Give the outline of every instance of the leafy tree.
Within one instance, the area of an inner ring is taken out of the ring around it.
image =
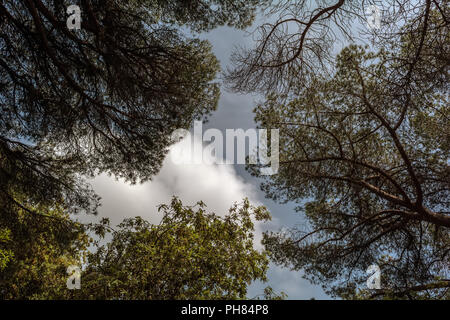
[[[193,207],[183,206],[180,200],[174,198],[170,205],[161,205],[159,211],[164,214],[159,225],[153,225],[139,217],[124,220],[115,231],[110,225],[108,218],[103,218],[100,223],[85,225],[75,222],[60,208],[24,207],[12,216],[0,215],[1,243],[0,298],[5,299],[237,299],[246,298],[247,287],[252,281],[259,280],[265,281],[268,264],[267,252],[254,249],[254,221],[267,221],[271,216],[264,207],[252,207],[246,199],[243,203],[234,205],[226,216],[222,217],[206,212],[202,201]],[[68,276],[65,271],[71,264],[84,269],[81,278],[81,290],[69,290],[66,286]],[[285,293],[278,294],[268,286],[263,293],[264,299],[285,299]]]
[[[11,259],[12,259],[14,255],[12,251],[4,248],[0,248],[0,271],[3,271],[6,267]],[[9,229],[3,228],[5,229],[0,229],[0,242],[4,247],[4,244],[9,242],[10,240],[11,242],[10,233],[11,233]]]
[[[2,210],[0,216],[0,244],[0,299],[59,299],[70,298],[71,294],[66,285],[67,276],[66,270],[69,265],[80,265],[87,252],[86,251],[89,244],[89,238],[85,231],[85,227],[71,220],[61,207],[49,208],[27,206],[15,211],[16,212]],[[22,203],[26,203],[25,199],[18,199]]]
[[[95,228],[99,235],[111,234],[112,240],[104,245],[96,241],[96,250],[88,255],[88,263],[82,275],[82,289],[79,293],[79,298],[98,299],[241,299],[246,297],[247,287],[254,280],[265,280],[268,266],[268,259],[265,252],[260,252],[254,248],[254,224],[252,219],[259,221],[267,220],[271,217],[264,207],[252,207],[246,199],[241,205],[234,205],[226,216],[222,217],[205,212],[205,206],[201,201],[194,207],[183,206],[180,200],[174,198],[170,205],[163,205],[158,208],[163,214],[160,225],[153,225],[139,217],[125,220],[119,225],[117,230],[112,231],[107,220]],[[269,287],[266,291],[266,296],[277,297]]]
[[[450,43],[448,17],[449,4],[438,1],[418,1],[415,18],[404,22],[391,39],[381,39],[377,53],[354,44],[342,50],[334,63],[327,65],[328,73],[307,71],[309,61],[302,54],[314,47],[311,38],[305,36],[312,21],[303,26],[304,48],[289,45],[284,48],[300,53],[272,67],[257,64],[251,57],[282,57],[275,51],[283,41],[279,33],[263,39],[267,42],[242,59],[243,64],[236,68],[235,89],[256,90],[253,84],[285,86],[281,94],[269,94],[267,100],[256,108],[256,119],[264,128],[280,128],[280,175],[268,177],[262,187],[270,198],[306,204],[297,210],[305,212],[305,227],[265,235],[264,243],[276,262],[305,272],[308,279],[315,283],[324,285],[330,294],[348,298],[364,297],[425,298],[448,298],[450,283],[450,214],[449,119],[448,96]],[[382,291],[363,290],[368,276],[365,272],[371,264],[379,264],[382,274]],[[337,14],[346,7],[335,6],[317,10],[310,14],[319,21]],[[269,82],[257,82],[259,75]],[[353,5],[344,1],[338,1],[342,5]]]
[[[176,128],[188,128],[193,119],[206,116],[216,108],[219,95],[218,83],[214,81],[219,65],[208,42],[197,39],[192,32],[207,31],[224,24],[241,28],[251,24],[257,4],[265,1],[221,0],[214,1],[148,0],[81,0],[80,4],[82,21],[80,30],[69,30],[66,25],[68,17],[66,10],[73,1],[57,0],[13,0],[0,3],[0,187],[4,201],[14,202],[12,194],[16,192],[27,195],[29,199],[46,204],[60,203],[62,198],[70,213],[82,210],[95,213],[99,200],[81,178],[104,172],[135,182],[147,180],[158,171],[171,142],[170,135]]]

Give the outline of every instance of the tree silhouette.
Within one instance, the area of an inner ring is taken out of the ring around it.
[[[70,213],[81,211],[96,212],[98,199],[82,178],[105,172],[132,182],[149,180],[159,170],[171,141],[170,134],[176,129],[189,127],[193,119],[205,117],[216,108],[219,95],[218,83],[214,81],[219,65],[208,42],[199,40],[192,34],[225,25],[243,28],[252,22],[257,4],[265,1],[223,0],[219,1],[141,0],[86,0],[80,1],[81,30],[69,30],[66,24],[68,17],[66,11],[71,2],[60,0],[14,0],[0,3],[0,198],[3,211],[9,204],[17,207],[24,206],[11,196],[15,192],[27,195],[26,202],[49,204],[63,201]]]
[[[398,2],[411,9],[403,11],[405,18],[400,27],[393,26],[376,32],[373,50],[353,45],[343,49],[336,59],[330,59],[326,66],[318,63],[332,53],[319,44],[331,34],[330,24],[339,23],[358,16],[350,9],[364,9],[358,2],[336,1],[335,6],[327,5],[310,11],[298,6],[297,11],[312,19],[295,21],[300,27],[299,33],[290,33],[280,27],[289,20],[282,16],[280,23],[261,27],[272,31],[263,34],[255,49],[240,53],[237,66],[229,75],[230,85],[237,91],[270,90],[266,101],[256,108],[256,121],[265,128],[280,128],[280,175],[266,178],[263,188],[269,197],[282,201],[294,201],[307,204],[297,209],[305,213],[305,227],[266,234],[264,242],[276,262],[305,272],[311,282],[325,284],[330,294],[346,297],[370,297],[448,298],[449,287],[450,243],[449,110],[448,106],[450,41],[448,20],[450,7],[443,1]],[[366,269],[373,264],[378,264],[382,272],[383,291],[365,292]],[[293,10],[298,3],[281,2]]]

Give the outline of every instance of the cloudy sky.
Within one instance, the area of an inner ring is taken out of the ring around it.
[[[152,222],[159,222],[156,207],[162,203],[168,203],[174,195],[179,196],[185,205],[192,205],[201,200],[206,203],[209,211],[219,214],[227,213],[232,204],[248,197],[253,204],[267,206],[271,212],[274,221],[263,225],[257,224],[257,239],[261,239],[261,233],[265,230],[276,230],[302,224],[302,216],[294,211],[295,204],[279,205],[265,198],[259,187],[261,181],[250,176],[241,165],[176,165],[169,154],[160,173],[151,182],[132,186],[108,176],[99,176],[93,183],[94,189],[102,198],[102,206],[99,213],[99,218],[106,216],[110,217],[114,225],[120,222],[126,217],[141,216]],[[227,92],[223,89],[218,109],[204,126],[204,130],[215,127],[225,133],[225,129],[244,129],[255,128],[252,111],[257,100],[263,97],[248,95],[239,95]],[[256,283],[250,287],[248,296],[253,297],[261,294],[264,287],[269,285],[277,292],[285,291],[289,299],[328,299],[320,287],[312,285],[302,278],[301,272],[295,272],[285,268],[272,265],[268,274],[269,282],[264,284]],[[224,70],[229,64],[229,59],[233,50],[237,46],[251,46],[252,40],[245,32],[223,27],[202,36],[212,42],[214,52],[219,59]]]
[[[126,183],[104,175],[97,178],[93,181],[94,190],[102,197],[102,206],[96,219],[106,216],[110,218],[113,225],[120,223],[125,217],[141,216],[154,223],[158,223],[160,218],[155,207],[162,203],[169,203],[173,195],[180,197],[185,205],[192,205],[201,199],[208,207],[208,211],[221,215],[227,213],[232,204],[248,197],[254,205],[266,205],[270,210],[273,217],[271,222],[256,224],[255,246],[261,250],[260,243],[262,232],[266,230],[276,230],[285,226],[290,226],[301,221],[298,216],[294,216],[292,206],[280,206],[263,198],[264,194],[259,189],[259,181],[252,179],[241,167],[230,165],[176,165],[171,159],[171,154],[169,154],[160,173],[154,178],[152,182],[131,186]],[[301,274],[290,270],[272,265],[268,273],[269,283],[255,283],[250,287],[248,296],[253,297],[261,294],[264,287],[270,285],[278,292],[282,291],[288,294],[290,299],[326,298],[321,289],[310,285],[307,281],[301,278]]]

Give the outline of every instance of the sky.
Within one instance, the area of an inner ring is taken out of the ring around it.
[[[102,205],[96,218],[109,217],[113,225],[120,223],[124,218],[137,216],[141,216],[154,223],[158,223],[160,218],[156,209],[159,204],[168,203],[174,195],[180,198],[185,205],[192,205],[201,200],[207,205],[208,211],[218,214],[225,214],[234,203],[240,202],[246,197],[255,205],[265,205],[270,211],[272,215],[272,222],[263,224],[256,224],[256,247],[262,249],[260,242],[263,230],[278,230],[282,227],[290,227],[301,222],[301,216],[294,212],[294,204],[280,205],[275,203],[265,197],[259,186],[261,181],[249,175],[243,165],[208,165],[204,164],[196,165],[178,165],[173,162],[169,153],[159,174],[155,176],[151,182],[135,185],[130,185],[124,182],[105,175],[100,176],[92,182],[94,189],[102,198]],[[203,125],[203,132],[209,128],[216,128],[225,133],[225,129],[244,129],[255,128],[253,109],[257,100],[261,97],[249,95],[240,95],[228,92],[223,88],[217,111],[210,117],[208,122]],[[323,299],[327,298],[320,287],[314,286],[302,278],[301,272],[296,272],[271,264],[268,274],[269,281],[265,283],[256,282],[249,287],[248,297],[252,298],[262,294],[265,287],[270,285],[277,293],[284,292],[288,295],[288,299]],[[203,36],[212,43],[214,52],[221,63],[223,70],[229,65],[229,58],[235,45],[251,45],[251,40],[244,31],[240,31],[230,28],[224,27],[215,30]]]
[[[272,222],[256,225],[256,247],[262,248],[260,242],[263,231],[302,226],[302,215],[295,211],[296,203],[279,204],[267,199],[260,189],[260,180],[249,175],[243,165],[208,165],[204,164],[178,165],[172,161],[171,155],[178,146],[174,146],[165,161],[161,171],[150,182],[132,186],[108,176],[102,175],[93,181],[94,190],[102,197],[102,205],[97,218],[110,217],[112,224],[117,224],[127,217],[141,216],[154,223],[158,223],[160,218],[156,209],[159,204],[168,203],[173,196],[179,197],[185,205],[193,205],[201,199],[207,206],[209,211],[224,215],[232,205],[247,197],[255,205],[265,205],[272,214]],[[264,97],[253,95],[241,95],[229,92],[223,88],[218,108],[203,126],[203,132],[209,128],[218,129],[224,133],[226,129],[243,129],[256,128],[253,111],[257,101]],[[252,298],[262,294],[265,287],[270,286],[278,293],[283,292],[287,294],[289,299],[329,299],[320,286],[313,285],[301,277],[303,272],[297,272],[271,263],[267,283],[256,282],[249,287],[248,297]],[[236,46],[252,46],[252,39],[247,32],[226,27],[222,27],[200,36],[211,42],[215,54],[220,61],[223,71],[230,65],[230,56]]]

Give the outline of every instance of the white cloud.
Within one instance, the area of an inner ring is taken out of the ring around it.
[[[175,195],[181,199],[184,205],[193,205],[201,199],[207,206],[207,211],[222,215],[226,214],[231,206],[236,202],[241,202],[243,198],[247,197],[253,205],[262,205],[258,198],[258,193],[254,185],[246,182],[238,175],[232,165],[209,165],[205,164],[191,165],[177,165],[172,160],[172,154],[184,143],[180,143],[172,147],[159,174],[152,181],[143,184],[131,185],[127,183],[105,175],[98,176],[92,183],[95,191],[102,197],[102,205],[99,211],[99,218],[110,217],[112,225],[116,225],[126,218],[140,216],[153,223],[158,223],[161,217],[157,210],[157,206],[164,203],[170,203],[171,198]],[[257,223],[255,243],[259,249],[263,229],[274,228],[275,220],[268,224]]]
[[[177,152],[176,148],[182,145],[182,143],[172,147],[159,174],[154,177],[153,181],[142,184],[132,185],[105,175],[98,176],[93,182],[94,189],[102,198],[102,206],[99,211],[99,215],[94,220],[109,216],[113,225],[117,225],[125,218],[140,216],[153,223],[158,223],[161,217],[157,211],[157,205],[164,203],[169,203],[174,194],[182,200],[184,205],[192,205],[201,199],[207,206],[207,211],[222,215],[228,212],[229,208],[236,202],[241,202],[246,196],[255,205],[262,205],[255,185],[244,181],[236,172],[233,165],[176,165],[172,160],[172,152]],[[270,264],[268,275],[269,283],[254,282],[249,288],[248,296],[252,297],[261,294],[267,285],[272,286],[277,293],[283,291],[288,294],[288,298],[295,299],[326,298],[319,287],[314,287],[301,277],[301,272],[293,272],[288,269]],[[273,217],[273,221],[269,223],[256,223],[256,230],[255,245],[258,249],[262,249],[260,242],[263,230],[279,228],[279,221]],[[92,221],[92,217],[79,216],[79,220]]]

